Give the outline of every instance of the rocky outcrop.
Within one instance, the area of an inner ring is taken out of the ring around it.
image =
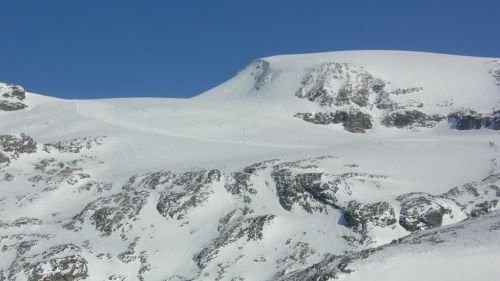
[[[0,82],[0,111],[15,111],[23,109],[28,106],[22,102],[26,97],[24,89],[21,87],[16,85],[3,83]]]
[[[10,159],[16,159],[22,154],[31,154],[37,152],[37,144],[31,137],[22,133],[18,135],[0,135],[0,152],[4,152],[1,154],[9,156]]]
[[[462,130],[468,130],[475,129],[488,128],[496,130],[500,130],[500,111],[497,110],[490,114],[485,114],[479,113],[473,110],[468,109],[455,112],[448,115],[448,120],[451,124],[453,129]]]
[[[83,224],[89,223],[104,236],[109,236],[118,231],[123,240],[127,238],[126,234],[133,226],[133,221],[136,221],[138,215],[146,203],[149,193],[145,191],[132,193],[123,192],[104,197],[101,197],[87,205],[81,212],[76,215],[68,222],[63,225],[66,229],[77,231],[82,229]]]
[[[49,191],[56,190],[64,184],[71,186],[74,186],[86,179],[90,179],[91,175],[85,172],[83,168],[81,167],[84,161],[83,158],[65,162],[59,161],[54,158],[47,158],[49,159],[44,159],[34,164],[34,170],[39,174],[31,176],[31,177],[27,179],[35,185],[43,185],[43,191]]]
[[[360,107],[366,107],[368,104],[370,94],[381,92],[385,85],[383,80],[375,78],[369,73],[362,68],[350,64],[342,63],[336,63],[335,62],[322,64],[312,70],[302,79],[301,86],[295,95],[300,98],[304,98],[326,107],[346,105],[354,104]]]
[[[27,107],[27,105],[21,102],[10,101],[6,100],[0,100],[0,111],[16,111],[21,110]]]
[[[275,215],[266,215],[251,217],[247,217],[241,213],[243,210],[236,210],[231,212],[224,217],[220,219],[218,227],[219,235],[215,239],[211,241],[197,254],[193,258],[200,268],[205,268],[209,262],[215,258],[219,252],[220,249],[241,239],[246,239],[246,241],[258,241],[263,239],[263,230],[265,226],[270,224],[275,217]]]
[[[169,171],[163,170],[151,172],[145,174],[132,176],[122,188],[129,191],[134,190],[138,191],[139,190],[162,190],[169,187],[173,184],[172,182],[176,177],[177,175]]]
[[[159,213],[166,218],[170,218],[180,220],[184,218],[190,210],[197,207],[206,202],[209,196],[213,193],[212,184],[222,181],[222,173],[218,170],[198,170],[200,171],[187,172],[175,177],[171,184],[161,191],[161,195],[156,207]]]
[[[367,130],[372,128],[372,120],[370,115],[360,111],[353,110],[349,111],[322,112],[314,113],[298,113],[294,116],[300,118],[309,123],[325,125],[330,124],[342,124],[345,130],[354,133],[363,133]]]
[[[376,226],[382,228],[387,227],[393,225],[397,222],[394,209],[389,203],[385,202],[378,202],[370,204],[362,204],[356,201],[351,201],[348,206],[344,211],[344,217],[346,225],[351,228],[358,232],[366,234],[370,227]]]
[[[294,174],[290,169],[276,167],[271,176],[273,178],[276,188],[276,192],[281,206],[286,210],[291,211],[294,204],[300,205],[305,211],[312,213],[316,211],[323,212],[327,211],[326,205],[334,206],[337,200],[334,194],[334,192],[329,185],[321,182],[322,173],[310,173]]]
[[[35,262],[27,262],[23,267],[29,281],[49,281],[56,280],[60,281],[67,280],[85,280],[88,276],[88,263],[81,254],[81,248],[72,244],[64,244],[66,245],[61,245],[50,248],[38,256],[30,257],[34,260],[41,257],[41,261]]]
[[[259,90],[267,84],[268,84],[272,77],[272,75],[270,71],[270,64],[266,61],[261,59],[255,61],[250,65],[255,67],[254,68],[250,74],[253,78],[255,82],[254,86],[256,90]]]
[[[436,249],[439,245],[448,243],[452,244],[456,237],[461,237],[466,233],[472,229],[478,228],[482,232],[487,231],[492,232],[500,229],[500,225],[498,221],[499,214],[482,220],[478,218],[471,220],[467,220],[458,224],[437,230],[428,230],[414,233],[404,237],[394,240],[390,243],[376,247],[338,255],[327,254],[322,260],[307,267],[295,270],[283,275],[278,275],[271,279],[273,281],[286,281],[319,280],[324,281],[337,279],[343,275],[349,274],[357,270],[364,260],[369,258],[383,251],[388,253],[392,250],[396,250],[400,253],[404,253],[408,251],[419,252],[426,252],[419,249]],[[472,242],[477,238],[467,237]],[[490,236],[497,235],[495,233]]]
[[[401,208],[399,222],[406,230],[413,232],[424,229],[439,227],[442,223],[444,215],[452,213],[450,209],[445,207],[439,200],[439,199],[429,194],[423,193],[409,193],[397,197],[396,199],[401,202]]]
[[[386,116],[381,121],[384,126],[389,127],[405,128],[422,127],[434,127],[438,123],[445,119],[447,117],[440,115],[428,115],[420,111],[416,110],[407,110],[403,111],[393,112]]]
[[[462,211],[470,217],[474,217],[491,212],[500,208],[498,201],[500,198],[500,174],[492,174],[480,181],[476,182],[467,183],[462,186],[453,188],[439,197],[448,199],[453,201],[460,207]]]
[[[0,228],[16,227],[17,228],[24,226],[39,226],[43,223],[40,219],[36,218],[24,217],[20,217],[15,220],[10,222],[8,221],[0,221]]]
[[[363,133],[372,128],[374,120],[371,114],[382,115],[381,124],[388,127],[404,128],[427,127],[433,127],[438,123],[446,118],[444,115],[435,114],[429,115],[422,111],[424,104],[413,99],[404,98],[404,102],[396,102],[397,96],[406,95],[414,95],[424,90],[422,87],[400,88],[393,90],[388,90],[386,86],[390,83],[375,77],[363,68],[351,64],[341,63],[325,63],[309,71],[302,81],[302,85],[295,94],[298,98],[302,98],[318,104],[327,111],[323,110],[315,113],[296,113],[295,116],[311,123],[324,125],[341,123],[347,131],[355,133]]]
[[[104,136],[100,136],[96,137],[89,137],[77,138],[69,140],[61,141],[58,142],[45,144],[43,150],[50,153],[51,151],[56,150],[62,153],[80,153],[81,150],[84,149],[90,150],[91,149],[102,145],[105,138]]]

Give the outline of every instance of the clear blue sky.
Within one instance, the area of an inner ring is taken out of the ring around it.
[[[431,0],[407,1],[401,0],[345,1],[309,0],[251,0],[191,0],[187,1],[151,0],[16,0],[1,2],[0,29],[0,80],[23,85],[27,90],[53,96],[68,98],[132,97],[145,96],[188,97],[198,94],[230,78],[254,58],[280,54],[359,49],[390,49],[426,51],[481,56],[500,57],[500,0]]]

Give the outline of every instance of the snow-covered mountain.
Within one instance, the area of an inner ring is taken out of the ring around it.
[[[192,99],[135,98],[131,99],[63,100],[26,92],[20,86],[0,83],[0,280],[336,280],[498,280],[500,255],[500,59],[395,51],[357,51],[271,57],[255,60],[232,79]]]

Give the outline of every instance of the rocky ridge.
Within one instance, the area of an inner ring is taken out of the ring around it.
[[[199,251],[193,254],[192,262],[197,266],[197,275],[182,277],[188,280],[203,280],[211,275],[216,280],[228,279],[228,269],[247,259],[253,259],[255,263],[274,264],[276,272],[272,280],[326,280],[353,271],[347,267],[354,261],[367,258],[382,248],[373,231],[383,229],[399,240],[403,233],[417,233],[467,219],[471,220],[500,210],[500,175],[494,171],[485,179],[453,188],[441,195],[433,195],[421,192],[402,194],[393,201],[358,202],[351,192],[354,185],[382,189],[388,176],[365,173],[357,164],[345,163],[337,156],[327,156],[290,161],[272,160],[255,163],[235,172],[228,172],[218,169],[177,172],[162,170],[131,176],[119,190],[86,172],[82,166],[97,165],[100,161],[92,154],[96,146],[106,145],[103,137],[88,137],[50,144],[39,144],[28,135],[2,135],[0,146],[4,153],[9,153],[9,166],[3,166],[1,173],[6,174],[6,168],[14,169],[21,154],[39,152],[42,159],[32,164],[34,169],[39,175],[28,178],[43,193],[56,193],[61,187],[79,193],[93,190],[86,205],[72,216],[48,223],[36,218],[22,218],[0,222],[2,251],[9,261],[0,273],[8,280],[17,280],[26,274],[28,280],[84,280],[92,269],[92,259],[118,260],[125,263],[139,263],[138,278],[144,281],[153,269],[148,257],[152,253],[138,244],[143,238],[139,239],[135,230],[145,219],[143,213],[150,205],[164,221],[177,221],[180,228],[188,227],[190,216],[215,200],[214,194],[224,193],[235,202],[227,206],[220,206],[222,213],[216,219],[216,234],[203,242]],[[226,253],[232,249],[244,249],[253,245],[265,245],[270,233],[288,214],[303,215],[306,220],[319,215],[337,218],[341,233],[329,233],[341,236],[348,246],[344,251],[328,249],[329,256],[316,264],[323,253],[298,236],[283,237],[291,247],[275,260],[263,258],[264,252],[246,257],[245,251],[233,258]],[[98,237],[118,237],[129,250],[121,253],[103,252],[87,241],[75,242],[70,238],[85,230]],[[263,213],[258,197],[270,192],[282,210],[278,213]],[[35,203],[41,193],[17,196],[25,207]],[[64,161],[57,159],[62,156],[76,155],[75,151],[80,152],[79,159]],[[110,274],[108,280],[119,280],[119,274]],[[339,167],[339,172],[331,169],[332,165]],[[47,231],[56,227],[57,232]],[[172,280],[184,280],[177,276]],[[55,148],[58,154],[51,153]],[[47,248],[43,245],[55,245]]]
[[[363,133],[372,128],[375,122],[387,127],[406,128],[412,129],[423,128],[430,128],[447,119],[453,129],[464,130],[487,128],[495,130],[500,129],[500,120],[498,109],[493,109],[492,112],[480,113],[468,108],[454,109],[449,106],[444,107],[441,114],[432,114],[426,113],[426,107],[423,102],[418,102],[418,95],[426,89],[419,87],[389,89],[394,87],[390,81],[375,77],[363,67],[354,64],[333,62],[322,64],[309,70],[302,80],[301,85],[295,94],[297,98],[304,99],[318,104],[322,110],[318,112],[300,112],[293,115],[309,123],[325,125],[332,124],[342,124],[345,130],[354,133]],[[498,66],[494,65],[490,72],[491,76],[498,81]],[[403,103],[397,101],[399,96],[409,97]],[[373,116],[381,116],[377,118]]]

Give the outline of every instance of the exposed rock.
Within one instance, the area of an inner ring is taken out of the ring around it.
[[[60,152],[67,153],[79,153],[83,148],[88,150],[98,146],[102,145],[105,138],[106,137],[101,136],[97,137],[89,137],[77,138],[53,143],[45,144],[43,149],[49,153],[53,148]]]
[[[77,192],[81,193],[86,191],[89,192],[94,192],[95,194],[99,194],[105,191],[109,191],[113,187],[113,183],[98,182],[92,181],[80,186],[75,192]]]
[[[81,229],[82,225],[86,222],[90,222],[99,231],[105,236],[108,236],[117,231],[120,231],[121,238],[126,240],[126,234],[133,226],[132,222],[136,219],[138,215],[146,203],[149,193],[145,191],[131,193],[123,192],[104,197],[101,197],[90,203],[78,214],[73,217],[70,222],[63,225],[65,228],[77,231]]]
[[[356,66],[344,63],[325,63],[313,69],[306,75],[302,81],[302,85],[295,94],[298,98],[304,98],[317,103],[323,106],[336,106],[354,104],[361,107],[367,107],[370,93],[377,93],[383,90],[385,84],[382,80],[375,78],[361,67]]]
[[[353,270],[349,268],[349,265],[355,261],[365,259],[382,248],[381,247],[377,247],[343,255],[333,255],[329,254],[322,260],[304,269],[296,270],[284,275],[275,276],[271,281],[327,281],[337,279],[342,274],[350,274]]]
[[[166,218],[168,217],[179,220],[183,219],[191,209],[199,206],[208,200],[208,198],[213,192],[213,184],[221,181],[222,177],[222,173],[218,170],[201,170],[199,171],[187,172],[175,177],[172,183],[166,187],[161,191],[161,195],[156,207],[160,214]]]
[[[448,120],[451,124],[453,129],[462,130],[468,130],[475,129],[488,128],[496,130],[500,130],[500,111],[495,111],[490,114],[484,114],[476,112],[477,111],[466,109],[468,110],[464,110],[455,112],[448,115]]]
[[[197,254],[193,258],[200,268],[205,268],[209,262],[215,258],[219,252],[220,249],[228,245],[246,237],[246,241],[257,241],[263,239],[263,232],[264,226],[270,223],[275,217],[274,215],[265,215],[247,218],[240,215],[236,217],[235,210],[220,220],[218,228],[219,232],[219,236],[210,242]]]
[[[15,111],[23,109],[27,107],[27,105],[21,102],[16,102],[4,100],[0,100],[0,111]]]
[[[25,99],[25,91],[21,86],[10,84],[0,83],[0,93],[3,98],[14,99],[20,100],[21,101]]]
[[[41,174],[33,176],[27,180],[35,184],[43,183],[45,186],[44,191],[50,191],[58,189],[62,184],[75,185],[82,180],[91,178],[91,176],[83,171],[81,165],[83,161],[82,159],[78,159],[66,162],[57,161],[54,157],[48,159],[44,159],[34,165],[34,169]]]
[[[259,59],[255,61],[252,65],[255,65],[255,69],[251,72],[251,76],[254,78],[255,82],[255,90],[259,90],[264,86],[271,80],[272,76],[269,69],[270,65],[267,61]]]
[[[441,226],[444,215],[451,213],[451,210],[440,204],[438,198],[425,193],[409,193],[397,197],[396,199],[401,202],[401,208],[399,221],[400,225],[409,231],[414,232],[423,229],[433,228]]]
[[[42,224],[42,222],[40,219],[36,218],[24,217],[20,217],[15,220],[10,222],[8,221],[0,221],[0,228],[15,227],[20,227],[28,225],[34,226],[38,226]]]
[[[2,152],[0,150],[0,165],[4,165],[6,166],[10,164],[10,158]]]
[[[399,103],[394,100],[393,96],[412,94],[416,94],[423,91],[423,87],[414,87],[412,88],[403,89],[399,88],[390,92],[386,91],[380,91],[377,95],[375,99],[374,104],[378,109],[383,110],[387,110],[390,114],[390,112],[413,109],[416,108],[421,108],[424,106],[423,103],[414,100],[410,100],[405,103]]]
[[[394,225],[397,221],[395,215],[394,209],[389,203],[385,202],[378,202],[371,204],[362,204],[356,201],[350,201],[348,207],[344,211],[344,218],[347,226],[365,235],[371,226],[384,227]]]
[[[486,201],[485,201],[474,206],[470,213],[471,216],[474,217],[486,214],[492,211],[497,206],[498,202],[498,200],[494,199],[496,200]]]
[[[276,188],[276,192],[281,206],[287,211],[291,211],[294,204],[298,204],[306,211],[310,213],[315,211],[326,212],[327,210],[325,205],[335,206],[337,200],[335,196],[335,191],[327,184],[321,182],[322,173],[313,173],[293,174],[291,170],[277,166],[273,171],[271,175],[274,181]]]
[[[2,83],[0,81],[0,111],[15,111],[23,109],[27,107],[26,103],[20,102],[25,99],[25,92],[23,88],[19,86],[15,85]]]
[[[264,170],[270,166],[280,161],[277,159],[271,159],[273,160],[269,160],[258,162],[244,168],[243,171],[244,173],[251,174],[256,174],[256,173]]]
[[[354,133],[363,133],[367,130],[372,128],[372,121],[370,115],[356,110],[352,110],[350,111],[320,112],[312,114],[313,113],[298,113],[294,116],[300,118],[307,122],[324,125],[331,124],[337,124],[341,123],[346,131]]]
[[[382,124],[387,127],[407,128],[418,127],[434,127],[438,123],[446,118],[446,117],[439,115],[428,115],[424,113],[417,110],[405,110],[407,111],[395,112],[391,113],[382,119]]]
[[[378,179],[385,178],[385,176],[362,173],[352,172],[337,174],[306,172],[304,170],[310,168],[317,168],[313,165],[310,167],[312,159],[303,163],[303,166],[297,166],[297,162],[284,162],[273,166],[271,176],[275,184],[276,190],[280,205],[286,210],[291,211],[294,205],[298,205],[306,211],[310,213],[317,212],[327,212],[328,208],[340,209],[346,206],[350,199],[351,194],[350,185],[353,182],[367,183],[379,186]]]
[[[286,273],[292,271],[296,268],[299,267],[299,268],[307,264],[308,258],[316,254],[316,250],[310,247],[309,243],[300,241],[296,243],[292,244],[290,240],[286,241],[286,250],[289,251],[284,257],[277,260],[276,261],[277,266],[282,269],[277,273],[275,274],[274,278],[282,277],[286,275]]]
[[[0,149],[5,153],[9,155],[11,159],[17,159],[20,154],[29,154],[37,152],[37,145],[35,141],[30,137],[22,133],[18,135],[0,135]]]
[[[55,281],[78,280],[85,280],[88,276],[88,263],[81,255],[81,250],[79,247],[72,244],[66,244],[53,247],[45,251],[39,256],[34,256],[37,258],[42,258],[42,261],[23,264],[24,271],[27,276],[29,281]]]
[[[160,190],[171,187],[173,183],[172,182],[176,177],[177,175],[169,171],[162,170],[148,173],[141,175],[136,175],[130,178],[126,184],[123,187],[124,190],[139,190],[143,189],[150,190]]]
[[[257,194],[257,190],[253,186],[250,179],[251,176],[252,175],[244,172],[234,172],[227,177],[225,185],[226,190],[233,195],[241,196],[246,204],[251,202],[251,196]]]
[[[500,196],[500,187],[497,185],[500,184],[500,174],[493,174],[480,181],[476,182],[467,183],[462,186],[453,188],[439,197],[451,200],[457,204],[468,216],[473,217],[485,214],[500,208],[500,207],[497,203]]]

